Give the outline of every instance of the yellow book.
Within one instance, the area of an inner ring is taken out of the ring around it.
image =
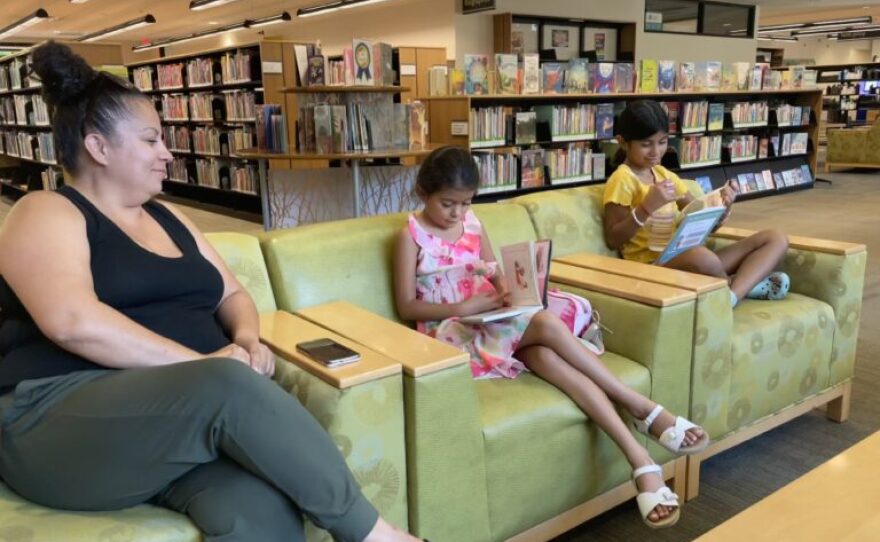
[[[656,93],[658,89],[658,64],[656,59],[643,59],[640,64],[639,81],[639,88],[642,93]]]

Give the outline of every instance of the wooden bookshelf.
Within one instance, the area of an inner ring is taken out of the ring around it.
[[[685,136],[729,134],[752,134],[769,136],[776,133],[801,131],[807,133],[807,153],[803,155],[770,156],[759,159],[738,159],[733,163],[729,158],[705,164],[692,164],[676,169],[682,175],[689,177],[710,176],[714,184],[722,185],[732,172],[748,168],[758,171],[764,169],[795,168],[797,164],[808,164],[813,180],[817,170],[818,124],[822,114],[822,97],[820,89],[784,89],[761,91],[679,92],[659,93],[573,94],[509,95],[419,97],[426,105],[429,122],[429,142],[433,145],[456,145],[481,151],[498,152],[517,147],[524,148],[532,146],[510,142],[510,138],[491,146],[475,145],[469,134],[457,135],[461,130],[453,130],[453,125],[470,125],[470,110],[488,107],[502,107],[505,114],[528,110],[534,106],[612,103],[616,104],[641,99],[652,99],[665,102],[685,102],[702,101],[730,103],[745,101],[769,101],[809,108],[810,123],[799,126],[777,126],[771,122],[761,125],[735,127],[730,124],[729,115],[725,115],[725,127],[721,130],[709,130],[705,127]],[[491,200],[537,191],[573,186],[559,182],[552,185],[547,178],[548,186],[489,193],[478,199]],[[601,152],[599,138],[580,138],[591,146],[594,154]],[[567,143],[543,141],[537,145],[543,148],[563,148]],[[603,183],[606,177],[576,181],[576,185]],[[771,195],[767,193],[752,192],[747,197]],[[788,192],[791,186],[771,193]],[[606,161],[606,173],[611,171]]]
[[[369,151],[324,154],[316,153],[302,153],[291,147],[287,152],[279,153],[263,151],[255,148],[241,150],[236,153],[240,158],[253,160],[262,159],[278,159],[298,161],[308,161],[319,160],[323,161],[336,160],[362,160],[408,158],[427,156],[431,152],[443,145],[429,145],[424,149],[413,150],[405,149],[393,149]]]
[[[165,119],[161,112],[161,97],[167,95],[189,96],[195,94],[210,94],[212,112],[217,109],[215,102],[232,92],[253,92],[255,109],[266,103],[286,104],[288,99],[281,90],[295,83],[295,68],[292,45],[303,42],[269,39],[234,46],[150,59],[127,64],[131,81],[135,81],[135,69],[150,68],[152,86],[141,90],[156,101],[163,126],[189,127],[189,150],[181,148],[170,150],[180,164],[185,164],[186,179],[172,179],[172,170],[163,186],[165,194],[227,209],[256,214],[261,214],[258,165],[236,154],[229,135],[235,129],[249,130],[252,135],[249,147],[256,145],[256,117],[233,117],[225,106],[223,118],[193,118],[191,110],[187,118]],[[224,80],[220,75],[220,62],[225,55],[243,53],[251,54],[249,64],[250,78]],[[220,153],[196,151],[192,132],[196,128],[216,127],[227,134],[224,150],[222,140]],[[187,76],[186,63],[196,59],[209,59],[212,64],[212,82],[202,81],[191,84]],[[159,65],[182,64],[182,84],[160,88],[157,74]],[[220,186],[199,182],[198,160],[206,160],[201,164],[217,164]],[[232,175],[232,167],[244,168],[250,181],[247,187],[235,187]],[[292,166],[289,160],[272,160],[267,166],[274,169],[287,169]],[[295,128],[289,121],[286,126],[288,141],[295,137]],[[179,168],[173,172],[180,176]]]
[[[29,191],[54,188],[63,181],[62,167],[57,163],[57,153],[54,148],[53,129],[50,123],[52,112],[50,107],[44,103],[47,117],[45,121],[37,121],[34,104],[41,99],[42,84],[27,77],[31,54],[39,44],[0,58],[0,119],[0,193],[13,199],[17,199]],[[104,66],[121,65],[122,59],[120,46],[72,42],[66,43],[74,52],[84,58],[88,64],[98,69]],[[29,139],[31,157],[22,155],[19,138],[22,134]],[[23,115],[15,104],[15,100],[20,96],[26,97]],[[7,144],[6,135],[15,138],[15,148]],[[44,159],[42,153],[55,155],[55,159]],[[39,137],[43,138],[43,148],[39,144]]]
[[[300,94],[341,93],[396,93],[407,92],[411,90],[407,87],[395,86],[356,86],[334,85],[319,85],[317,86],[302,86],[288,87],[281,89],[281,93]]]

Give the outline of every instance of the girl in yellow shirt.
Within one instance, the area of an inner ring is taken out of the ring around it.
[[[617,120],[618,140],[627,157],[608,180],[604,194],[604,230],[606,245],[619,250],[624,258],[647,263],[655,261],[671,237],[682,209],[694,199],[679,177],[659,164],[668,146],[668,117],[662,107],[654,100],[639,100],[629,104]],[[763,299],[781,299],[788,293],[789,279],[785,273],[773,271],[783,258],[788,247],[787,236],[776,230],[764,230],[714,252],[704,246],[691,248],[663,265],[671,268],[725,278],[729,281],[733,306],[744,297]],[[728,185],[721,192],[728,210],[722,219],[726,219],[736,194]]]

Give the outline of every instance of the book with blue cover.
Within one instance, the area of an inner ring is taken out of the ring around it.
[[[662,265],[684,252],[692,248],[703,245],[707,238],[726,211],[726,207],[722,206],[708,207],[684,215],[674,235],[656,261],[657,265]]]
[[[597,139],[612,139],[614,136],[614,103],[602,103],[597,105],[596,118],[596,135]]]
[[[805,164],[801,165],[802,183],[812,183],[813,179],[811,175],[811,171],[809,166]]]
[[[724,129],[724,103],[710,103],[708,110],[708,131],[716,131]]]
[[[564,92],[564,77],[565,71],[563,65],[559,63],[547,62],[542,65],[543,85],[543,92],[546,94],[560,94]]]
[[[574,58],[569,60],[568,67],[565,78],[565,88],[567,93],[578,94],[588,93],[590,88],[588,74],[588,68],[589,64],[587,59],[581,58]]]
[[[594,79],[592,83],[593,92],[598,93],[610,93],[614,92],[614,63],[598,63],[596,66]]]
[[[488,59],[487,55],[473,54],[464,54],[465,74],[465,93],[468,95],[481,95],[489,93],[488,74]]]
[[[701,188],[705,195],[713,190],[711,182],[711,178],[708,176],[697,176],[694,180]]]
[[[675,89],[676,76],[675,74],[676,68],[674,60],[658,60],[658,90],[661,92],[673,92]]]

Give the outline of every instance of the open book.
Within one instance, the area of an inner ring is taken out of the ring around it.
[[[674,234],[657,260],[657,265],[662,265],[689,249],[703,245],[708,237],[724,214],[726,210],[721,193],[721,187],[689,203],[682,211],[682,217]]]
[[[551,254],[551,240],[543,240],[518,243],[501,247],[501,262],[510,295],[510,306],[461,318],[460,321],[467,323],[486,323],[514,317],[529,312],[536,312],[545,308],[547,287]]]

